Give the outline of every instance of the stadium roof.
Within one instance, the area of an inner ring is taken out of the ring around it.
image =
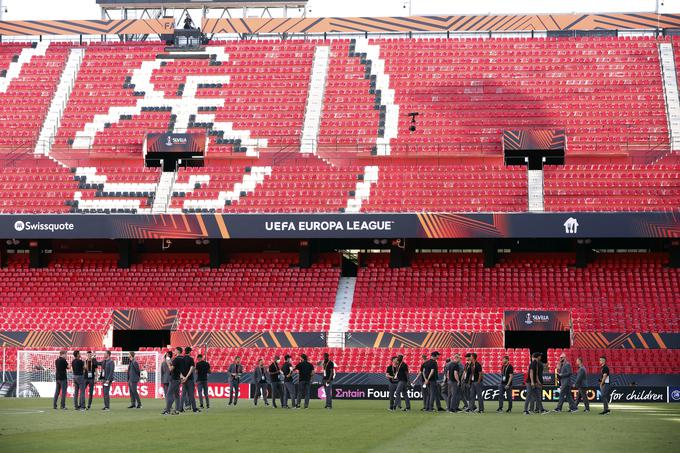
[[[285,6],[294,7],[305,7],[309,0],[294,0],[290,1],[264,0],[230,1],[212,0],[194,0],[184,1],[162,0],[158,1],[142,0],[96,0],[98,5],[107,8],[129,8],[133,7],[138,8],[201,8],[205,7],[210,8],[226,7],[224,8],[245,7],[281,7]]]

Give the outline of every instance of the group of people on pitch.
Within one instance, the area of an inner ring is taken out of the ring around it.
[[[476,353],[465,353],[465,365],[461,361],[461,354],[456,354],[446,360],[440,381],[438,361],[440,354],[435,351],[429,356],[423,354],[419,372],[414,381],[410,381],[408,367],[402,355],[392,357],[385,374],[389,383],[389,411],[395,411],[399,409],[407,412],[411,410],[408,389],[418,384],[422,385],[423,399],[423,411],[430,412],[439,411],[484,413],[484,401],[482,390],[484,375]],[[577,412],[580,401],[584,401],[585,412],[590,412],[589,403],[586,393],[587,387],[587,371],[581,358],[577,358],[578,369],[575,374],[564,352],[557,366],[556,373],[559,385],[559,401],[553,412],[561,413],[565,400],[568,404],[570,412]],[[525,381],[526,386],[525,415],[533,413],[547,413],[542,404],[543,372],[542,354],[538,352],[532,355]],[[507,412],[512,412],[514,368],[506,354],[502,360],[500,381],[498,386],[499,406],[496,411],[503,412],[506,399],[508,404]],[[604,408],[600,415],[609,415],[610,371],[603,355],[600,359],[600,372],[599,385]],[[441,405],[442,394],[446,403],[447,409],[443,409]],[[572,389],[577,391],[577,399],[573,400]],[[406,407],[401,408],[401,399],[403,399]],[[463,408],[459,408],[462,400]]]
[[[73,351],[73,358],[70,365],[66,359],[67,351],[61,350],[55,362],[55,391],[53,401],[53,408],[57,410],[57,404],[60,398],[60,409],[66,410],[66,397],[68,385],[67,376],[68,370],[72,370],[74,389],[73,393],[74,409],[81,411],[90,410],[92,402],[94,387],[97,380],[102,383],[104,406],[102,410],[108,411],[110,407],[110,391],[114,376],[115,368],[110,351],[106,351],[104,360],[100,362],[94,357],[92,351],[87,351],[85,361],[81,357],[80,350]],[[141,409],[141,402],[136,389],[140,376],[140,369],[134,358],[135,353],[130,352],[130,363],[128,367],[128,383],[130,387],[130,395],[136,394],[137,407]],[[136,377],[130,375],[131,369],[136,371]],[[86,403],[86,392],[89,386],[89,396]]]
[[[205,408],[210,409],[210,401],[208,393],[208,375],[211,371],[209,363],[199,354],[195,363],[191,355],[191,347],[177,347],[174,354],[171,350],[166,353],[161,369],[161,383],[165,392],[166,406],[163,415],[175,415],[185,411],[185,407],[197,412],[204,408],[203,400],[205,399]],[[265,406],[269,406],[267,394],[271,387],[272,407],[277,408],[276,399],[280,398],[281,408],[300,408],[303,400],[305,409],[309,407],[312,380],[315,373],[315,367],[305,354],[301,354],[299,362],[294,366],[291,355],[286,355],[282,364],[277,354],[270,365],[266,366],[263,359],[259,359],[252,373],[255,386],[254,406],[262,398]],[[229,399],[228,406],[236,406],[239,398],[239,388],[244,371],[240,356],[236,356],[234,362],[230,364],[227,371],[229,386]],[[336,374],[334,362],[330,360],[329,354],[325,353],[322,361],[318,362],[326,395],[325,408],[332,409],[332,384]],[[200,409],[196,406],[194,393],[197,387]],[[297,386],[293,381],[297,378]]]

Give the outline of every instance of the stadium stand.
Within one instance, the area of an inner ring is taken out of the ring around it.
[[[370,182],[370,196],[358,208],[364,212],[429,211],[489,212],[526,212],[526,179],[521,170],[502,166],[500,135],[505,128],[566,127],[568,139],[567,167],[547,168],[545,175],[546,211],[586,211],[677,210],[680,173],[674,153],[668,153],[668,135],[656,40],[648,38],[588,38],[504,39],[383,39],[371,40],[214,42],[225,61],[184,59],[164,61],[154,70],[154,60],[164,47],[153,43],[97,43],[84,46],[85,56],[49,156],[74,169],[78,181],[69,181],[68,171],[49,159],[27,157],[35,141],[67,54],[74,44],[52,44],[25,64],[0,99],[3,110],[0,127],[13,133],[4,135],[0,176],[38,173],[42,176],[13,185],[3,184],[1,212],[149,212],[160,172],[142,173],[141,146],[145,133],[167,131],[178,115],[158,107],[150,107],[136,115],[124,115],[93,136],[79,138],[93,141],[86,150],[74,145],[85,125],[114,106],[134,106],[144,94],[130,83],[137,72],[147,74],[163,99],[180,99],[189,73],[228,78],[228,82],[198,86],[195,97],[221,103],[210,111],[215,121],[228,123],[251,139],[228,140],[211,130],[209,166],[190,173],[202,176],[200,186],[176,187],[169,208],[191,212],[205,208],[229,212],[337,212],[345,209],[366,164],[378,165],[377,179]],[[314,48],[329,44],[331,53],[319,135],[319,161],[297,158]],[[386,95],[378,88],[387,72],[395,106],[399,105],[398,135],[376,156],[376,145],[385,142]],[[247,166],[272,167],[250,188],[238,190]],[[407,111],[420,111],[417,130],[410,133]],[[2,54],[15,56],[25,46],[2,43]],[[103,188],[114,172],[129,186]],[[260,153],[260,158],[244,156],[246,142]],[[188,131],[205,130],[206,124],[190,121]],[[359,51],[379,47],[379,56],[368,57]],[[18,199],[9,195],[18,189],[24,196]],[[181,169],[177,182],[186,182]],[[310,173],[311,179],[300,178],[300,173]]]
[[[650,332],[674,332],[679,328],[680,302],[678,298],[680,277],[678,270],[664,267],[664,256],[652,254],[602,254],[586,269],[573,268],[573,257],[565,254],[513,254],[502,258],[493,270],[484,268],[482,254],[418,254],[409,267],[396,269],[388,267],[389,255],[379,254],[366,257],[366,267],[359,270],[349,331],[399,331],[404,332],[436,330],[450,330],[491,332],[503,330],[503,310],[525,309],[570,310],[575,331]]]
[[[0,269],[3,277],[0,306],[8,310],[8,324],[17,327],[31,325],[18,321],[25,316],[32,320],[33,313],[42,312],[45,318],[54,317],[54,322],[44,321],[45,330],[56,327],[64,316],[64,306],[70,307],[67,315],[73,317],[74,328],[80,321],[102,332],[110,319],[112,308],[167,308],[180,309],[178,330],[201,330],[261,331],[269,329],[318,332],[328,330],[340,273],[338,257],[324,257],[308,270],[295,266],[297,256],[290,254],[276,254],[272,256],[251,254],[235,255],[228,264],[218,269],[207,268],[205,259],[199,255],[166,255],[148,256],[128,270],[116,268],[116,257],[112,255],[58,255],[48,269],[27,269],[26,255],[11,258],[8,269]]]
[[[574,367],[577,357],[581,357],[591,373],[599,366],[599,358],[603,356],[607,357],[608,363],[617,365],[610,365],[612,373],[621,374],[680,374],[680,349],[646,349],[642,350],[634,349],[549,349],[548,354],[548,361],[553,364],[558,363],[560,354],[565,353]]]

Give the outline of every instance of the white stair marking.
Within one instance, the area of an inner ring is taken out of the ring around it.
[[[37,143],[33,153],[48,156],[49,156],[55,138],[61,122],[62,116],[67,105],[74,85],[80,69],[81,64],[85,54],[85,49],[79,48],[71,49],[59,82],[41,129]]]
[[[372,61],[370,74],[376,76],[376,90],[381,90],[381,105],[385,106],[385,127],[384,136],[377,139],[377,155],[390,155],[391,152],[390,141],[398,136],[399,105],[395,103],[395,93],[394,89],[390,88],[390,76],[385,73],[385,61],[380,58],[380,45],[370,45],[367,39],[356,39],[355,53],[365,53],[367,59]]]
[[[300,152],[308,154],[316,154],[317,150],[319,132],[324,99],[330,54],[330,46],[316,46],[315,51],[304,117]]]
[[[676,150],[680,149],[680,100],[679,100],[677,79],[673,48],[670,43],[661,43],[659,46],[661,70],[663,81],[664,95],[667,114],[668,128],[670,135],[671,149]]]
[[[249,173],[244,174],[242,181],[234,184],[233,189],[229,191],[223,191],[219,192],[217,199],[207,200],[184,200],[183,209],[214,209],[220,212],[224,207],[227,200],[234,201],[239,200],[241,192],[252,193],[258,185],[262,184],[265,178],[271,175],[272,167],[268,166],[254,166]]]
[[[348,330],[356,282],[356,277],[341,277],[339,283],[335,301],[334,309],[331,318],[327,343],[327,347],[344,347],[345,343],[345,335]]]
[[[172,194],[172,188],[177,174],[173,171],[164,171],[161,176],[156,189],[154,200],[151,211],[153,213],[165,213],[170,203],[170,198]]]
[[[35,48],[30,47],[22,49],[17,61],[15,62],[11,62],[7,69],[5,77],[0,77],[0,93],[5,93],[8,89],[12,81],[19,76],[24,64],[28,64],[34,56],[45,56],[46,52],[49,47],[49,41],[42,41],[37,43]]]
[[[357,182],[354,197],[348,199],[348,202],[344,212],[358,212],[361,210],[362,202],[369,199],[372,185],[378,181],[379,167],[377,166],[366,166],[364,169],[363,180]]]
[[[538,212],[544,211],[544,197],[543,170],[528,170],[527,176],[528,180],[528,205],[529,211]]]

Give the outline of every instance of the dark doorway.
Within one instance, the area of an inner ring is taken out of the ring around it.
[[[141,347],[165,347],[170,344],[170,330],[114,330],[113,335],[113,346],[122,348],[123,351],[137,351]]]
[[[547,349],[570,348],[570,335],[569,331],[542,331],[538,332],[526,331],[505,331],[505,348],[528,348],[532,354],[538,352],[543,353],[543,362],[547,362]]]

